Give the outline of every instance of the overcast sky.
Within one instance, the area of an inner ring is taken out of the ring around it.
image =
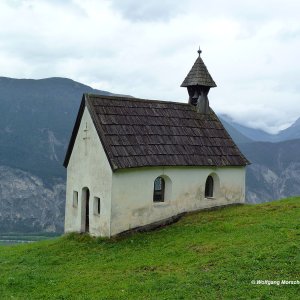
[[[209,96],[211,106],[218,113],[228,114],[235,120],[248,126],[262,128],[270,132],[275,132],[288,126],[300,116],[300,0],[294,0],[229,0],[223,1],[179,0],[0,0],[0,76],[19,78],[28,78],[67,77],[99,89],[145,98],[186,102],[188,97],[186,89],[179,87],[197,57],[197,47],[201,46],[203,59],[218,87],[211,90]]]

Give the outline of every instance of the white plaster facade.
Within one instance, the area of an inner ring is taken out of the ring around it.
[[[67,169],[66,205],[65,210],[65,232],[80,232],[85,231],[85,200],[83,189],[88,188],[90,193],[89,200],[89,230],[91,234],[99,236],[110,236],[111,215],[112,171],[90,115],[87,109],[85,108],[82,119]],[[94,212],[94,197],[100,198],[101,204],[101,211],[99,215]],[[78,203],[77,208],[73,203],[73,197],[74,191],[78,192]],[[87,127],[88,131],[84,132]]]
[[[220,168],[194,167],[147,167],[128,169],[121,169],[113,173],[88,110],[85,108],[79,129],[67,169],[67,181],[65,223],[65,232],[80,232],[85,231],[86,214],[85,209],[86,188],[89,188],[89,231],[91,235],[109,237],[124,231],[165,219],[180,213],[235,203],[243,203],[245,198],[245,167],[224,167]],[[153,202],[153,196],[154,180],[161,175],[165,180],[165,202]],[[213,198],[205,198],[204,194],[206,178],[210,175],[214,178],[214,193]],[[74,205],[73,200],[74,191],[78,193],[78,205]],[[100,198],[100,215],[97,210],[97,201],[96,197]],[[88,131],[84,132],[87,127]]]

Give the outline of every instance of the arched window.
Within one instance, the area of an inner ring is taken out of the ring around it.
[[[161,177],[157,177],[154,182],[154,189],[153,198],[153,202],[164,202],[165,194],[165,180]]]
[[[206,181],[205,188],[205,198],[211,198],[213,197],[214,187],[214,181],[212,176],[208,176]]]

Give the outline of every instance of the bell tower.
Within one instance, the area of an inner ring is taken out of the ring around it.
[[[199,47],[198,53],[199,55],[190,71],[186,77],[180,87],[187,87],[188,92],[189,96],[189,104],[196,106],[198,113],[205,114],[209,113],[209,101],[207,96],[209,92],[210,88],[216,87],[216,84],[209,73],[200,55],[202,52]]]

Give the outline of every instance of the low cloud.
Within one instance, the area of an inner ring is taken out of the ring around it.
[[[180,101],[187,101],[187,91],[179,86],[196,59],[199,43],[203,51],[202,56],[218,87],[210,91],[210,104],[217,112],[228,114],[241,123],[273,132],[282,129],[300,116],[299,86],[298,82],[300,66],[298,57],[300,24],[299,19],[300,2],[291,0],[278,0],[261,2],[257,0],[239,2],[215,0],[205,3],[194,0],[151,1],[115,0],[70,0],[66,1],[34,0],[0,1],[0,62],[1,76],[21,78],[42,78],[55,76],[68,77],[97,88],[138,97]]]
[[[168,21],[181,13],[184,9],[186,5],[189,0],[184,1],[172,0],[163,0],[165,1],[157,0],[146,1],[126,0],[119,1],[117,0],[110,1],[112,5],[112,9],[117,11],[121,13],[124,18],[129,20],[133,22],[145,22]]]

